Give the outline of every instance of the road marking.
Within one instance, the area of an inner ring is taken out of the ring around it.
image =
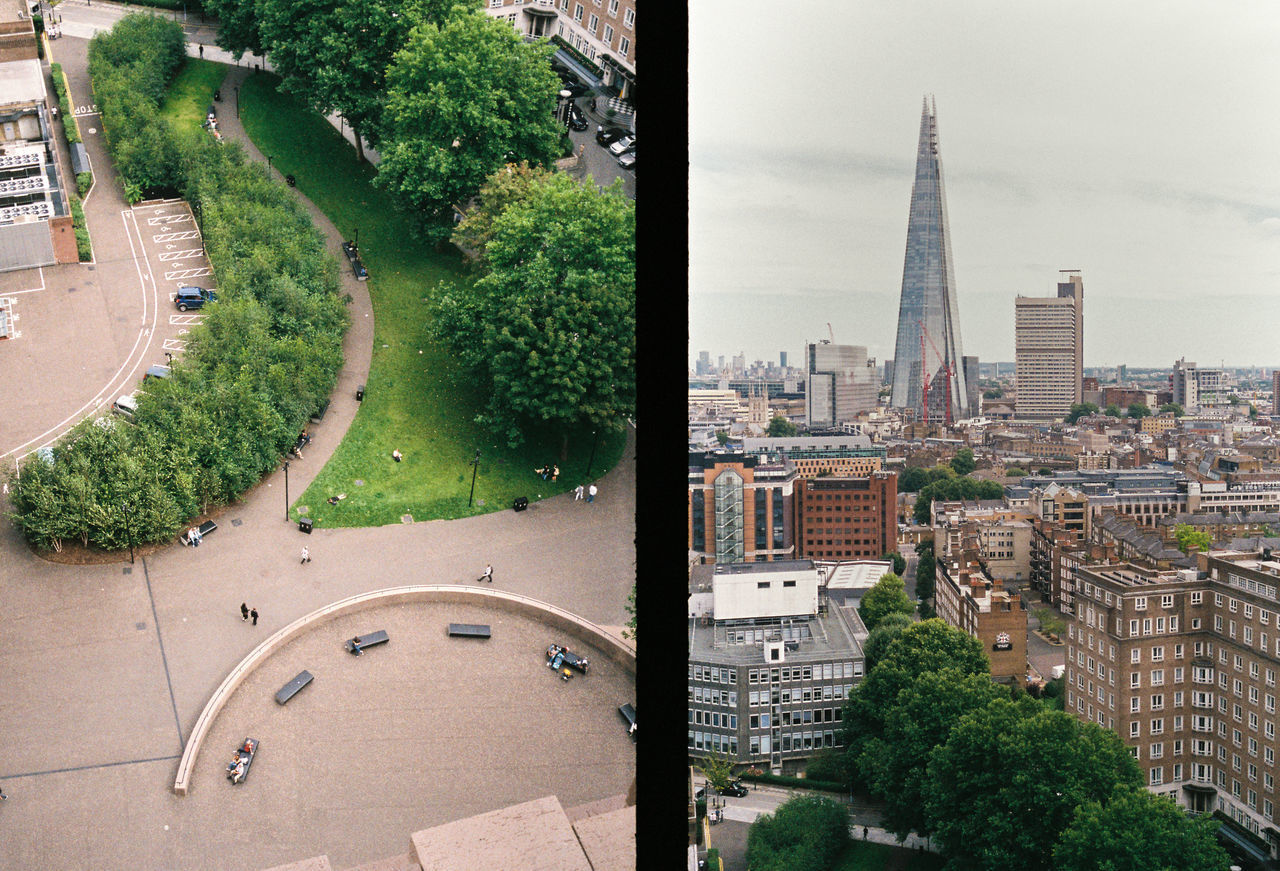
[[[181,251],[160,253],[157,258],[162,261],[173,260],[184,258],[198,258],[204,256],[204,251],[201,247],[194,249],[188,249]]]
[[[186,342],[184,340],[172,339],[167,339],[163,341],[162,350],[180,352],[184,350]]]
[[[154,217],[148,219],[148,226],[157,226],[166,223],[183,223],[194,222],[193,215],[162,215]]]
[[[194,269],[178,270],[163,273],[165,280],[177,280],[194,277],[198,277],[212,274],[211,268],[206,267],[199,267]]]
[[[184,239],[199,238],[199,233],[195,230],[157,234],[152,237],[153,241],[158,243]]]
[[[170,325],[187,326],[193,326],[202,323],[203,315],[199,314],[169,314],[169,321]]]

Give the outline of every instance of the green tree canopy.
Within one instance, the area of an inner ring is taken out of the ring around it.
[[[1117,404],[1112,403],[1107,405],[1104,412],[1107,416],[1119,418],[1124,416],[1124,414]]]
[[[1081,417],[1096,413],[1099,409],[1095,403],[1088,402],[1082,403],[1073,403],[1070,408],[1069,412],[1065,418],[1065,423],[1075,423]]]
[[[509,206],[529,199],[535,188],[545,184],[552,172],[544,167],[530,165],[526,160],[516,164],[509,164],[492,174],[481,187],[471,208],[452,234],[451,241],[481,267],[488,267],[487,246],[493,236],[494,221],[504,213]]]
[[[1207,552],[1212,544],[1212,535],[1209,531],[1198,530],[1190,524],[1182,523],[1175,526],[1174,533],[1178,548],[1185,554],[1189,554],[1193,549],[1202,552]]]
[[[881,559],[893,561],[892,572],[902,577],[906,568],[906,560],[899,551],[893,551],[883,555]]]
[[[1052,850],[1080,803],[1107,798],[1118,784],[1142,786],[1141,770],[1117,735],[1092,723],[1083,723],[1072,715],[1048,709],[1025,694],[1016,701],[997,699],[984,708],[965,715],[952,730],[946,742],[931,753],[925,790],[925,816],[933,837],[956,868],[1014,868],[1041,871],[1052,869]]]
[[[516,445],[523,437],[523,427],[534,423],[554,427],[562,432],[562,456],[567,449],[568,430],[579,424],[596,429],[621,429],[635,408],[635,205],[623,197],[618,182],[603,192],[563,175],[553,175],[531,186],[528,198],[511,203],[494,221],[486,252],[490,271],[471,286],[446,286],[433,305],[436,332],[475,371],[490,381],[489,403],[481,418]]]
[[[1076,808],[1073,818],[1054,849],[1054,868],[1058,871],[1151,871],[1155,869],[1200,869],[1204,871],[1225,871],[1231,863],[1230,857],[1216,841],[1214,833],[1220,823],[1210,815],[1190,816],[1171,800],[1131,785],[1118,785],[1105,802],[1090,800]]]
[[[1176,417],[1184,416],[1184,409],[1179,403],[1169,402],[1160,406],[1158,410],[1161,413],[1172,413]]]
[[[868,673],[880,661],[890,644],[898,638],[904,630],[914,622],[910,615],[898,612],[885,615],[879,620],[875,628],[869,632],[867,639],[862,645],[865,658],[865,667]]]
[[[505,20],[490,18],[480,10],[462,10],[450,15],[442,25],[430,20],[414,27],[386,73],[385,124],[377,183],[387,188],[418,221],[419,228],[432,238],[446,238],[451,231],[453,208],[464,206],[490,175],[508,163],[524,161],[544,167],[556,156],[563,131],[553,116],[560,83],[548,63],[554,47],[545,42],[525,43],[520,33]]]
[[[976,469],[976,463],[972,449],[966,447],[958,450],[956,455],[952,459],[950,463],[952,468],[958,476],[963,476],[968,475]]]
[[[727,430],[719,429],[714,432],[719,445],[723,446],[727,444],[730,438],[730,434]]]
[[[936,573],[936,559],[934,551],[934,544],[932,540],[926,540],[917,545],[916,549],[919,559],[916,568],[916,599],[922,602],[933,598],[935,593]]]
[[[734,762],[726,755],[712,752],[701,758],[699,765],[707,781],[714,788],[720,788],[729,784],[733,779]]]
[[[823,871],[832,867],[849,841],[849,814],[847,806],[830,798],[813,796],[797,796],[780,805],[774,813],[761,816],[749,828],[747,844],[747,862],[752,871],[796,871],[800,869]]]
[[[932,500],[948,501],[959,500],[998,499],[1003,495],[1003,486],[993,481],[976,479],[966,476],[937,480],[924,486],[919,492],[914,508],[914,516],[918,524],[927,525],[931,522],[930,512]]]
[[[1003,397],[1003,392],[1001,388],[997,387],[983,391],[983,398],[988,399],[995,399]]]
[[[901,577],[893,573],[886,573],[863,596],[859,605],[859,614],[868,630],[873,630],[880,621],[890,614],[897,613],[909,616],[914,613],[915,608],[905,591],[905,584]]]
[[[776,416],[770,419],[768,430],[769,437],[786,437],[795,436],[798,430],[796,425],[784,417]]]
[[[1128,410],[1128,417],[1132,419],[1139,419],[1151,415],[1151,411],[1144,403],[1138,402],[1130,403]]]
[[[956,669],[923,672],[901,690],[884,716],[884,737],[867,741],[859,760],[860,774],[870,791],[883,800],[884,826],[902,838],[912,831],[928,833],[924,812],[928,760],[935,747],[945,743],[951,730],[964,714],[983,708],[994,699],[1008,696],[1006,691],[992,682],[989,675],[969,673]]]

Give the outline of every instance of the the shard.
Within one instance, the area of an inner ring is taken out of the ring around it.
[[[922,114],[908,226],[890,404],[918,420],[948,422],[970,417],[968,394],[958,318],[958,310],[941,161],[938,152],[936,105],[926,96]]]

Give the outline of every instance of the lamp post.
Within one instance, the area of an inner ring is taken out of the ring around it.
[[[358,226],[354,228],[354,234],[353,247],[358,250],[358,240],[359,230]]]
[[[166,351],[164,353],[167,359],[170,366],[172,366],[173,360],[173,353]]]
[[[597,431],[593,430],[593,442],[586,473],[586,477],[590,479],[591,470],[594,460],[594,456],[597,444]]]
[[[272,166],[272,162],[273,158],[271,155],[267,155],[268,164],[269,168],[269,174],[270,176]]]
[[[471,485],[471,489],[469,497],[469,508],[472,507],[474,494],[475,485],[481,453],[479,449],[476,449],[474,459],[470,463],[473,467],[473,476]]]
[[[236,114],[237,120],[240,116],[239,110],[238,95],[238,86],[234,86],[235,102]]]
[[[127,503],[122,503],[121,506],[125,521],[127,539],[130,551],[130,563],[133,564],[135,560],[134,548],[132,540],[131,530],[131,526],[129,522],[129,516],[130,508]]]
[[[289,461],[285,460],[283,464],[283,469],[285,480],[286,512],[286,522],[289,522],[289,488],[288,481]]]

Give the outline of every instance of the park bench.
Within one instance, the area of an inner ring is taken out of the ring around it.
[[[217,524],[212,520],[207,520],[200,524],[198,528],[199,534],[202,539],[209,533],[217,529]],[[192,543],[189,540],[186,531],[179,537],[183,545],[189,545]]]
[[[331,400],[326,398],[311,417],[310,422],[314,424],[320,423],[328,410]]]
[[[634,706],[630,704],[625,704],[618,707],[619,713],[627,727],[629,735],[634,739],[636,732],[636,711]]]
[[[283,686],[275,695],[275,701],[279,704],[283,705],[287,702],[303,688],[313,680],[313,676],[308,670],[303,670],[296,676]]]
[[[353,273],[358,280],[367,280],[368,276],[367,270],[360,258],[357,246],[353,242],[343,241],[342,246],[343,250],[351,265]]]
[[[357,636],[345,642],[344,647],[354,655],[361,655],[366,648],[384,644],[390,640],[386,630],[379,630],[374,632]]]
[[[454,637],[463,637],[486,638],[491,637],[490,625],[486,624],[474,624],[450,623],[448,626],[448,635]]]

